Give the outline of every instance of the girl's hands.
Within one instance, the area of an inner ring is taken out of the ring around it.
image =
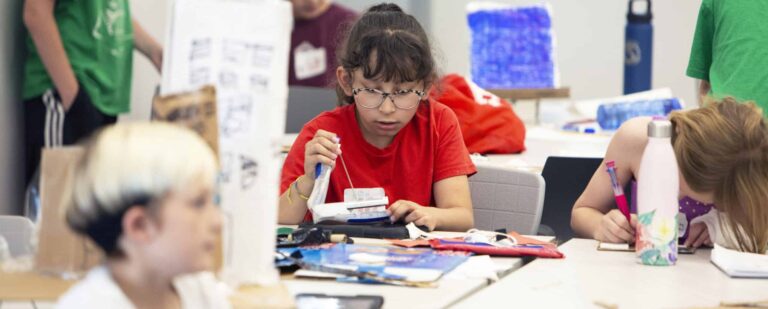
[[[709,234],[707,226],[703,223],[697,223],[690,226],[690,228],[688,232],[688,236],[685,241],[684,246],[691,248],[697,248],[703,245],[712,246],[714,245]]]
[[[390,216],[391,223],[402,220],[406,223],[412,222],[418,226],[426,226],[430,231],[434,230],[437,225],[437,220],[434,214],[435,208],[422,206],[410,201],[404,200],[399,200],[392,204],[391,204],[387,211]]]
[[[625,216],[617,209],[613,209],[604,215],[600,221],[600,225],[595,232],[594,239],[609,243],[634,243],[635,237],[635,231],[637,223],[637,215],[631,215],[631,222],[627,221]]]
[[[304,170],[306,178],[310,180],[314,180],[316,176],[315,173],[315,168],[318,163],[321,163],[333,167],[335,164],[335,160],[341,153],[340,145],[338,143],[338,136],[334,133],[322,130],[318,130],[310,141],[305,144],[305,151]]]

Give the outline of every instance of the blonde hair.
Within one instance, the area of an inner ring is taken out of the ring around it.
[[[122,232],[121,219],[127,208],[137,205],[149,206],[148,204],[162,198],[168,192],[182,189],[193,184],[214,185],[217,169],[216,159],[211,149],[200,137],[190,130],[175,125],[164,123],[132,123],[115,125],[104,129],[87,142],[84,156],[75,168],[71,202],[66,213],[67,222],[73,229],[89,236],[108,254],[114,254],[117,250],[117,239]]]
[[[682,175],[691,189],[697,192],[713,192],[715,206],[723,216],[724,226],[731,227],[730,234],[734,236],[740,250],[757,253],[764,253],[768,247],[768,133],[762,112],[753,102],[741,103],[730,97],[716,102],[709,98],[704,107],[686,112],[673,112],[671,117],[676,133],[673,139],[673,146]]]

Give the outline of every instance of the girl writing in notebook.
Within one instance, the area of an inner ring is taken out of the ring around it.
[[[410,222],[433,229],[463,231],[473,227],[472,207],[467,177],[476,171],[464,143],[456,116],[449,108],[429,98],[427,94],[437,76],[435,65],[427,35],[414,17],[405,13],[395,4],[380,4],[371,8],[353,25],[337,53],[339,66],[336,70],[337,88],[341,106],[332,111],[322,113],[304,126],[289,152],[282,171],[279,222],[283,224],[295,224],[312,219],[307,207],[307,199],[312,192],[315,179],[315,166],[319,163],[335,167],[331,174],[326,203],[344,201],[344,189],[383,187],[391,203],[387,209],[391,221]]]
[[[673,126],[672,145],[676,156],[680,175],[679,209],[681,214],[678,218],[685,231],[679,234],[684,245],[691,247],[710,245],[714,242],[743,251],[764,253],[768,247],[768,144],[768,130],[760,109],[752,103],[741,104],[730,98],[726,98],[719,102],[714,102],[695,110],[674,112],[669,116]],[[571,225],[577,235],[615,243],[634,241],[636,216],[632,215],[630,223],[614,205],[614,198],[609,176],[601,165],[573,207]],[[628,121],[619,128],[609,145],[603,162],[614,160],[616,164],[616,172],[622,187],[636,178],[643,151],[648,141],[647,128],[650,118],[636,118]],[[706,223],[712,219],[718,222],[716,226],[723,226],[722,235],[709,235]]]
[[[193,132],[168,124],[133,123],[107,127],[87,144],[84,157],[75,168],[71,203],[66,213],[66,220],[73,229],[89,238],[103,250],[105,257],[103,264],[92,269],[85,278],[58,300],[58,308],[230,308],[226,296],[211,272],[202,272],[213,268],[214,251],[222,223],[218,209],[213,203],[214,183],[217,172],[217,164],[211,148]]]

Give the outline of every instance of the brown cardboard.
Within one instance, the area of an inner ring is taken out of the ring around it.
[[[218,128],[217,111],[216,94],[214,86],[206,86],[198,90],[160,97],[156,96],[153,101],[152,112],[152,121],[166,121],[182,125],[195,131],[208,143],[213,150],[214,154],[218,157]]]
[[[59,274],[64,273],[80,273],[86,271],[100,262],[103,255],[101,251],[85,237],[75,233],[68,226],[64,217],[66,208],[71,198],[71,186],[75,166],[84,153],[84,148],[76,146],[67,147],[45,148],[42,153],[40,176],[40,190],[41,212],[38,235],[38,247],[35,259],[35,267],[37,271]]]
[[[152,116],[152,121],[164,121],[178,124],[193,130],[201,136],[212,149],[218,159],[218,124],[217,113],[216,92],[214,86],[205,86],[198,90],[164,96],[157,96],[153,99]],[[214,254],[214,269],[219,270],[223,264],[223,255],[221,237],[219,237]]]

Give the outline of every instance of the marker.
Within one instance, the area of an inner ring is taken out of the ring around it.
[[[612,187],[616,203],[619,209],[626,218],[629,223],[630,221],[630,213],[628,205],[622,188],[618,180],[615,169],[615,161],[607,161],[606,164],[608,174],[610,175]]]

